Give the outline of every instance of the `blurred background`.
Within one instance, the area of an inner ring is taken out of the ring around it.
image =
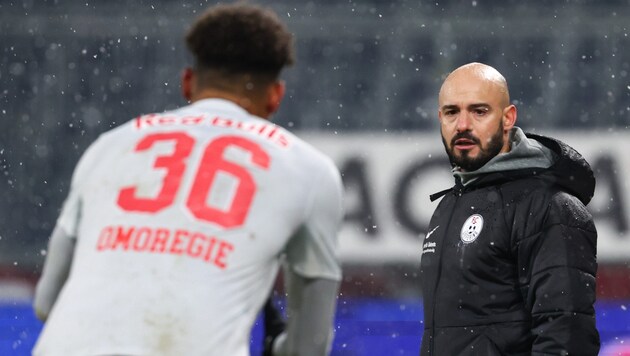
[[[598,325],[604,345],[601,355],[618,355],[630,341],[630,234],[628,230],[630,187],[626,178],[630,173],[630,39],[630,1],[474,0],[463,1],[369,0],[254,1],[274,9],[296,35],[297,64],[282,74],[288,85],[287,97],[274,121],[308,140],[332,157],[342,171],[346,193],[346,220],[339,239],[345,275],[340,295],[333,355],[417,355],[422,327],[421,295],[417,275],[423,238],[434,206],[427,195],[452,186],[449,167],[439,136],[437,117],[437,93],[443,78],[453,69],[472,60],[490,64],[504,74],[510,87],[511,98],[519,110],[518,124],[527,131],[558,137],[579,150],[593,166],[599,184],[590,207],[599,230]],[[47,242],[68,189],[72,171],[80,155],[99,134],[139,115],[184,106],[178,83],[182,68],[190,63],[182,38],[191,21],[213,1],[128,1],[0,0],[0,236],[0,355],[28,355],[41,327],[29,305],[46,253]],[[252,354],[259,353],[260,326],[253,331]]]

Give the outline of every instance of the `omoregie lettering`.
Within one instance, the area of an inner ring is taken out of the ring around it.
[[[222,269],[227,268],[227,260],[234,248],[232,244],[218,238],[183,229],[176,229],[132,226],[108,226],[102,229],[98,239],[96,249],[103,252],[108,251],[144,252],[177,255],[183,255],[193,258],[200,259]]]

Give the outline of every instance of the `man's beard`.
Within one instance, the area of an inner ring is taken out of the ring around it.
[[[459,133],[454,136],[451,141],[450,149],[442,135],[442,139],[445,149],[449,157],[451,164],[458,167],[467,172],[475,171],[483,166],[494,157],[499,154],[504,144],[503,133],[503,126],[500,122],[500,127],[487,143],[487,146],[480,145],[480,140],[472,135],[470,131]],[[462,138],[470,140],[479,146],[479,154],[475,157],[469,157],[469,151],[460,151],[460,156],[456,156],[454,152],[455,141]]]

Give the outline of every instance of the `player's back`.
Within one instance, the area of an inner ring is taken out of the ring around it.
[[[338,173],[329,160],[285,130],[254,116],[229,101],[207,98],[172,112],[142,116],[105,134],[89,148],[76,169],[71,192],[58,222],[60,226],[78,237],[70,276],[50,316],[37,350],[66,355],[117,354],[150,355],[248,355],[249,330],[269,291],[277,270],[277,258],[289,241],[307,222],[312,201],[328,189],[339,190]]]

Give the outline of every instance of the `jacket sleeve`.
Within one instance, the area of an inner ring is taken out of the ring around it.
[[[541,212],[538,231],[522,239],[517,247],[520,285],[526,306],[531,311],[533,344],[532,355],[597,355],[600,347],[599,335],[595,325],[595,315],[594,306],[596,294],[595,277],[597,268],[596,257],[596,245],[597,233],[591,215],[577,198],[565,193],[557,193],[552,198],[545,212]]]

